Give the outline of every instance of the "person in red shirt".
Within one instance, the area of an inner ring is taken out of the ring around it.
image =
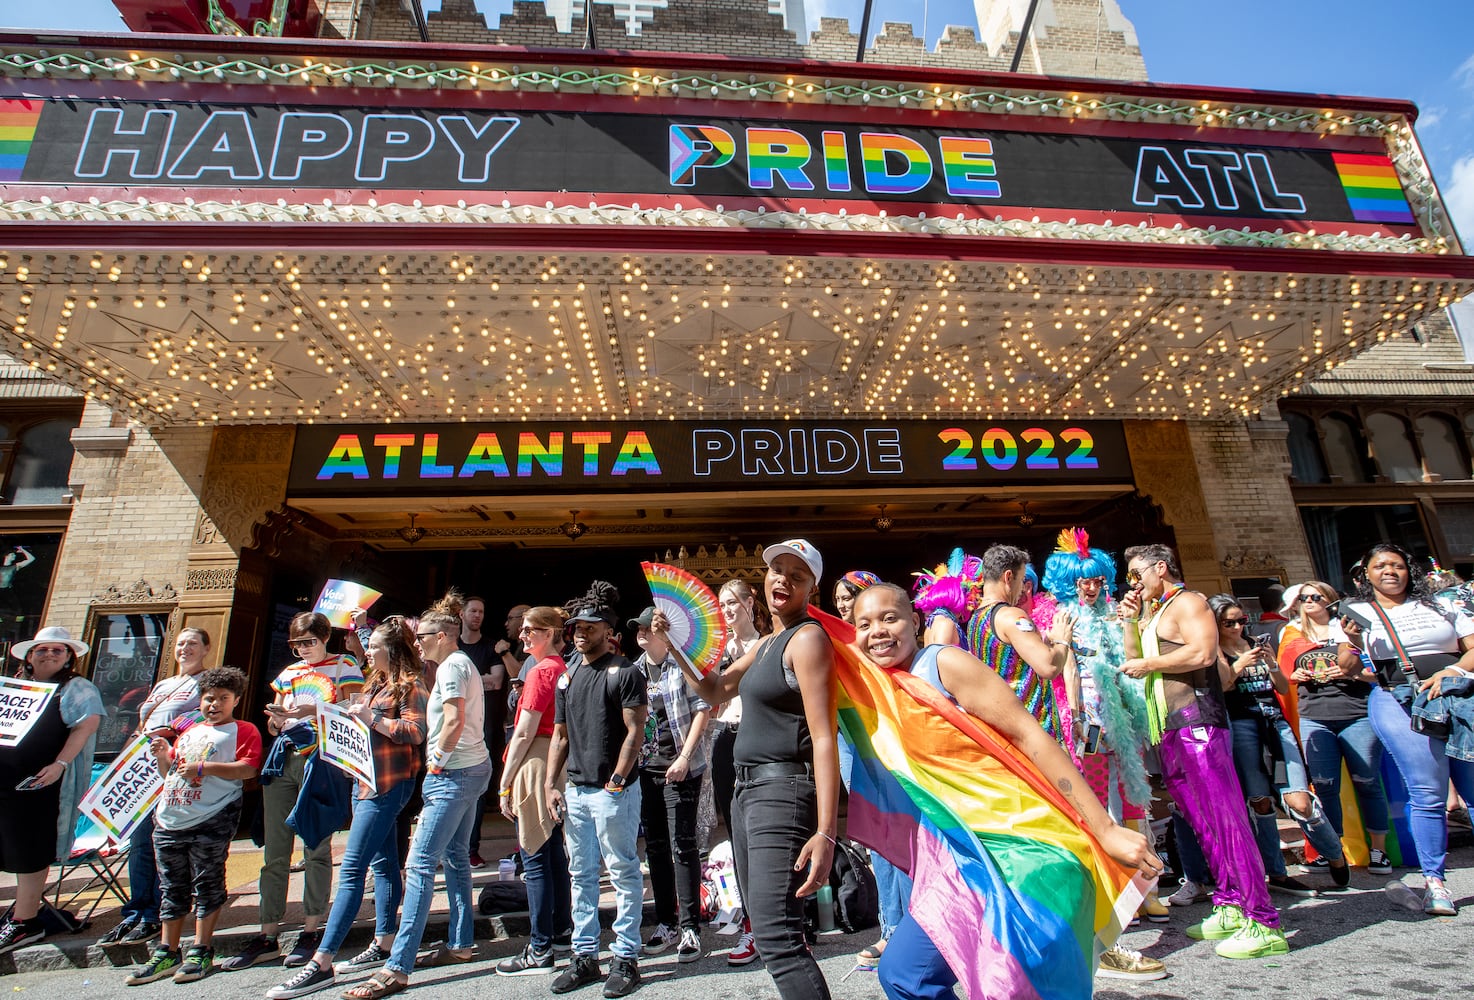
[[[519,846],[522,854],[531,921],[531,938],[524,951],[497,964],[497,974],[507,976],[545,974],[554,971],[554,946],[572,946],[571,884],[561,822],[552,815],[545,794],[546,761],[554,724],[555,691],[567,667],[560,654],[567,614],[556,607],[538,606],[525,611],[518,639],[535,663],[525,674],[516,712],[514,733],[507,748],[498,794],[501,812],[517,824]]]

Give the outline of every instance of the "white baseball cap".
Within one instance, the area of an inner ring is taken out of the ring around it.
[[[816,586],[823,574],[823,559],[817,548],[805,539],[795,538],[768,546],[763,551],[763,557],[766,564],[771,566],[775,559],[782,554],[791,554],[802,560],[814,574]]]

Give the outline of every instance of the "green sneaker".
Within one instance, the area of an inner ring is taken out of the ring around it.
[[[1239,931],[1229,938],[1221,941],[1215,946],[1215,952],[1221,957],[1232,959],[1252,959],[1288,954],[1289,947],[1283,932],[1278,928],[1271,928],[1254,920],[1247,920]]]
[[[146,963],[133,971],[125,980],[125,985],[130,986],[142,985],[172,976],[181,963],[181,952],[177,949],[170,949],[161,945],[155,949]]]
[[[1200,923],[1189,926],[1185,932],[1188,937],[1197,940],[1220,940],[1230,938],[1242,928],[1247,922],[1240,907],[1230,905],[1219,905],[1214,907],[1212,914]]]
[[[173,974],[173,978],[176,983],[186,983],[200,980],[212,972],[214,953],[213,948],[202,946],[193,946],[186,953],[182,962]]]

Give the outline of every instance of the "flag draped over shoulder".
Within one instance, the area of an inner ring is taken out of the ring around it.
[[[817,617],[835,644],[841,736],[855,749],[848,814],[848,834],[911,874],[915,882],[909,910],[932,939],[970,998],[1018,998],[1022,1000],[1089,1000],[1098,953],[1111,945],[1142,900],[1148,882],[1108,857],[1066,800],[1020,752],[987,724],[959,709],[921,678],[872,666],[857,652],[853,627],[819,612]]]

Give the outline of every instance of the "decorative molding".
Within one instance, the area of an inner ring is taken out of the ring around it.
[[[202,508],[198,513],[194,537],[194,545],[211,545],[226,541],[214,522]]]
[[[1245,550],[1237,553],[1228,553],[1221,562],[1220,566],[1225,576],[1251,576],[1274,577],[1282,581],[1287,577],[1283,563],[1276,556],[1265,554],[1252,554]]]
[[[734,551],[729,552],[724,544],[720,543],[711,551],[704,545],[699,545],[694,555],[683,545],[674,552],[668,548],[662,556],[657,553],[656,561],[664,562],[685,569],[713,587],[717,587],[734,578],[741,578],[754,585],[759,585],[764,575],[763,547],[759,544],[750,552],[739,543]]]
[[[94,598],[92,603],[96,606],[128,605],[160,603],[171,603],[178,600],[178,595],[173,585],[167,582],[156,589],[142,578],[125,587],[111,584],[100,594]]]
[[[218,539],[226,542],[237,554],[253,544],[257,527],[263,523],[270,512],[280,508],[285,497],[287,476],[295,434],[295,426],[219,427],[214,432],[201,501],[202,516],[210,522]],[[197,520],[196,540],[199,544],[204,526]]]
[[[803,230],[870,233],[883,232],[962,237],[1048,238],[1121,243],[1238,248],[1268,248],[1435,255],[1448,252],[1445,239],[1382,235],[1357,235],[1322,232],[1310,235],[1294,230],[1265,231],[1233,228],[1093,223],[996,218],[971,219],[923,213],[778,211],[674,206],[667,208],[591,201],[585,206],[530,205],[475,203],[462,199],[453,204],[385,201],[289,204],[282,200],[240,201],[189,200],[185,205],[140,196],[131,200],[83,201],[14,198],[0,203],[0,220],[20,222],[166,222],[428,224],[539,225],[594,225]]]
[[[191,569],[187,571],[186,592],[217,590],[233,590],[236,585],[238,571],[234,566],[206,569]]]

